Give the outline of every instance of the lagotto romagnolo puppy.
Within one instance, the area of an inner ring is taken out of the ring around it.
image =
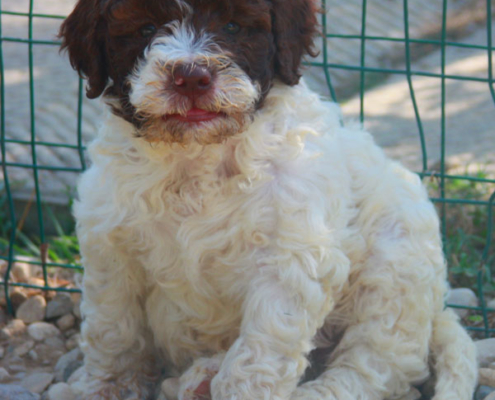
[[[169,398],[231,400],[375,400],[411,398],[413,387],[436,375],[435,400],[470,400],[476,380],[475,348],[451,310],[443,308],[447,285],[437,216],[418,177],[385,157],[367,132],[343,125],[338,107],[322,100],[300,81],[300,59],[306,54],[314,55],[313,40],[317,29],[316,4],[311,0],[80,0],[60,31],[72,64],[88,81],[88,98],[103,96],[111,109],[96,140],[88,148],[93,165],[82,175],[75,213],[85,269],[82,336],[85,370],[79,389],[84,399],[148,399],[162,367],[178,379],[166,381]],[[302,380],[311,350],[324,368],[316,378]]]

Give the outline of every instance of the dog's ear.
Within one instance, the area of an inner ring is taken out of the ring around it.
[[[302,58],[305,54],[316,56],[317,52],[314,48],[314,44],[313,40],[317,32],[318,26],[318,21],[316,15],[317,9],[316,0],[272,0],[273,33],[275,38],[276,49],[277,53],[275,59],[275,73],[283,82],[289,85],[293,85],[297,84],[301,75],[299,71]]]
[[[74,10],[63,23],[60,28],[59,37],[63,38],[61,50],[67,49],[71,65],[77,70],[81,76],[88,78],[87,97],[92,99],[101,95],[105,88],[108,80],[108,74],[106,66],[106,59],[104,49],[104,40],[102,19],[101,16],[104,0],[79,0]]]

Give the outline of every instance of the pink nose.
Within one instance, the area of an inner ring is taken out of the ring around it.
[[[204,67],[187,64],[176,66],[173,72],[173,84],[174,88],[178,93],[188,97],[196,97],[204,94],[212,87],[212,75],[208,69]]]

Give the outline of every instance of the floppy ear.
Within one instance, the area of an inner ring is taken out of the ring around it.
[[[299,71],[302,58],[305,54],[316,56],[317,52],[314,48],[313,38],[317,32],[318,22],[316,15],[317,8],[315,0],[272,0],[273,24],[273,31],[277,52],[275,59],[275,73],[283,82],[289,85],[293,85],[297,84],[301,75]]]
[[[63,23],[60,29],[59,35],[63,40],[61,49],[67,49],[72,67],[77,70],[80,75],[88,78],[87,97],[92,99],[101,95],[105,88],[108,80],[108,73],[106,67],[106,59],[104,49],[104,41],[102,21],[101,16],[102,0],[79,0],[74,10]]]

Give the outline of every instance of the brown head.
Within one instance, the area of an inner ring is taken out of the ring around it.
[[[189,142],[193,140],[202,143],[218,142],[242,130],[268,93],[275,78],[290,86],[299,82],[301,59],[306,54],[313,54],[313,40],[317,27],[315,0],[79,0],[73,12],[62,25],[60,35],[63,39],[63,48],[67,49],[72,66],[88,80],[87,96],[91,99],[104,94],[116,113],[135,125],[139,135],[150,141]]]

